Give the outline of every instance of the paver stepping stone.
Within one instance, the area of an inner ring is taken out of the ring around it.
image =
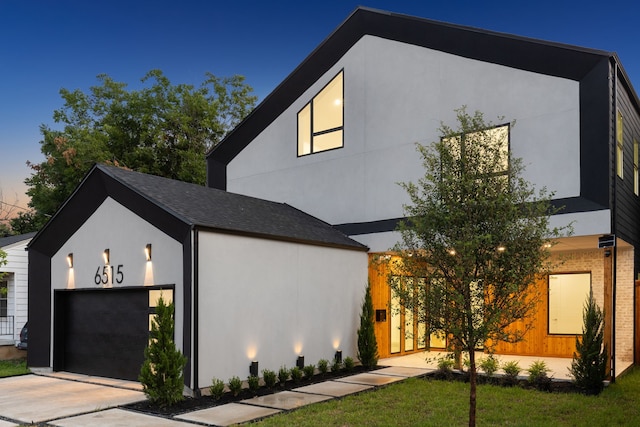
[[[310,404],[319,402],[333,398],[328,396],[319,395],[289,391],[284,391],[269,395],[261,396],[241,401],[241,403],[253,405],[269,407],[279,409],[288,410],[293,409]]]
[[[334,381],[325,381],[327,382],[318,383],[294,389],[292,391],[325,395],[336,397],[340,397],[373,388],[373,386]]]
[[[83,427],[87,426],[96,427],[111,427],[116,426],[139,427],[184,427],[193,426],[193,424],[178,421],[140,413],[118,409],[111,409],[48,422],[50,424],[61,427]]]
[[[433,369],[415,368],[411,367],[391,366],[393,367],[382,368],[370,373],[377,374],[406,377],[413,377],[423,375],[433,371]]]
[[[373,386],[379,386],[403,380],[405,378],[398,376],[384,375],[369,373],[363,373],[341,378],[335,381],[350,383],[363,384]]]
[[[230,403],[177,416],[174,418],[179,419],[207,424],[212,424],[218,426],[227,426],[269,416],[280,412],[282,410],[237,403]]]

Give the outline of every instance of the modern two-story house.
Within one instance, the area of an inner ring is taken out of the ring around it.
[[[437,141],[441,122],[455,124],[455,109],[480,110],[507,137],[509,153],[526,164],[525,178],[539,188],[546,186],[564,209],[552,218],[555,225],[573,224],[574,236],[561,239],[553,249],[558,268],[538,283],[541,295],[533,329],[522,343],[497,347],[498,353],[570,357],[581,328],[582,305],[590,291],[607,313],[608,339],[617,373],[633,363],[638,352],[635,278],[640,270],[639,183],[640,102],[616,54],[475,29],[359,7],[208,155],[208,188],[102,165],[95,166],[63,206],[29,244],[29,367],[135,380],[159,294],[175,303],[176,345],[187,357],[185,388],[195,391],[209,385],[212,378],[246,377],[253,361],[264,370],[293,365],[303,356],[311,364],[338,351],[355,358],[359,309],[367,282],[372,284],[379,352],[382,357],[409,354],[426,348],[446,348],[446,337],[426,337],[409,313],[392,309],[398,302],[387,285],[388,264],[370,261],[390,259],[399,236],[395,230],[408,198],[398,183],[418,180],[424,173],[415,144]]]
[[[521,344],[497,346],[501,353],[572,357],[576,335],[581,333],[583,304],[590,291],[608,314],[608,339],[620,371],[634,361],[637,322],[635,280],[640,269],[639,231],[640,198],[638,142],[640,138],[640,101],[615,53],[548,42],[363,8],[358,8],[326,39],[208,156],[208,186],[238,193],[285,202],[326,221],[370,248],[370,258],[393,257],[389,250],[400,237],[394,230],[409,199],[398,182],[416,182],[424,173],[415,143],[426,144],[438,140],[440,123],[455,125],[455,109],[466,106],[469,111],[480,111],[506,133],[511,157],[522,158],[526,167],[524,177],[536,186],[554,191],[554,203],[565,208],[551,219],[555,225],[573,224],[574,236],[561,239],[552,251],[559,261],[556,271],[538,284],[542,296],[536,313],[535,328]],[[387,285],[388,267],[371,263],[368,276],[373,286],[379,348],[381,357],[411,353],[425,348],[425,338],[432,348],[447,347],[442,337],[423,337],[417,324],[390,306],[397,304]]]

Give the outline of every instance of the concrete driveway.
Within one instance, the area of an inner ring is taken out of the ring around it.
[[[85,414],[138,401],[144,400],[145,396],[141,391],[117,386],[83,382],[67,379],[32,374],[28,375],[5,378],[0,378],[0,426],[9,425],[48,422],[58,424],[52,420],[59,420],[76,415]]]

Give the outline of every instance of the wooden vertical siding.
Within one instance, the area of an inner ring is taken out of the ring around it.
[[[390,311],[389,307],[390,297],[390,289],[387,283],[388,269],[386,264],[375,261],[375,255],[370,255],[369,274],[369,279],[371,287],[371,292],[374,311],[381,310],[385,310],[386,314],[386,322],[380,322],[376,321],[374,328],[377,342],[379,358],[385,358],[391,356],[390,349]]]
[[[575,347],[576,335],[548,335],[548,278],[544,277],[536,283],[536,293],[531,297],[537,299],[536,309],[532,317],[531,328],[527,333],[524,340],[516,344],[497,343],[495,349],[496,354],[507,354],[549,357],[572,357]],[[375,331],[380,358],[413,353],[420,350],[390,354],[390,318],[391,314],[389,309],[390,291],[387,281],[389,271],[388,264],[383,261],[376,262],[376,255],[370,255],[369,277],[374,310],[386,310],[386,322],[375,322]],[[520,322],[515,325],[522,328],[524,323]]]
[[[572,357],[575,347],[576,335],[548,335],[548,278],[544,277],[536,282],[536,295],[531,297],[538,299],[530,324],[531,328],[526,334],[523,341],[513,344],[501,342],[496,344],[494,353],[501,354],[524,355],[530,356],[551,357]],[[514,327],[524,328],[525,324],[522,320],[514,324]]]

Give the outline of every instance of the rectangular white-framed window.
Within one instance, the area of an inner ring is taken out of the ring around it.
[[[566,335],[577,335],[582,334],[583,320],[583,310],[591,291],[591,272],[583,272],[581,273],[566,273],[550,274],[548,278],[548,333],[551,335],[557,334]]]
[[[617,113],[616,128],[616,171],[618,176],[622,179],[624,178],[624,169],[623,165],[624,159],[624,144],[623,115],[619,110]]]
[[[298,157],[343,147],[344,119],[344,73],[342,69],[317,95],[298,112],[297,117],[297,153]]]

